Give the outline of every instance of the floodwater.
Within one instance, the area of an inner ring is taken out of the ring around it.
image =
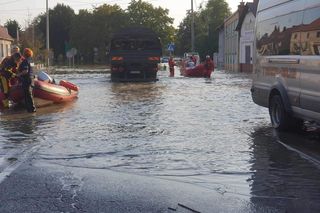
[[[250,93],[251,80],[249,75],[228,73],[216,70],[211,79],[180,77],[179,72],[171,79],[167,72],[159,71],[159,81],[152,83],[111,83],[109,74],[102,73],[86,74],[72,74],[54,75],[55,80],[65,79],[80,86],[79,98],[71,103],[41,108],[34,114],[28,114],[23,111],[10,111],[0,112],[0,171],[21,158],[31,158],[69,167],[108,169],[130,173],[154,176],[194,184],[217,191],[222,194],[229,193],[238,195],[254,202],[263,202],[279,208],[284,205],[294,206],[298,203],[305,203],[312,207],[317,206],[320,198],[320,177],[319,162],[320,145],[317,133],[296,133],[280,134],[271,129],[267,109],[255,105],[252,101]]]

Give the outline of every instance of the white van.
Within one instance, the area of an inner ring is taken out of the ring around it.
[[[320,19],[320,0],[260,0],[258,7],[256,21],[256,43],[255,41],[256,54],[254,58],[254,77],[251,91],[253,100],[257,104],[269,108],[269,113],[273,127],[280,130],[287,130],[301,126],[304,120],[309,120],[320,122]]]

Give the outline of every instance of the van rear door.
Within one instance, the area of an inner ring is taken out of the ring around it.
[[[301,71],[301,108],[309,111],[316,112],[320,113],[320,48],[320,4],[319,0],[309,0],[305,5],[305,9],[304,13],[303,24],[300,29],[301,35],[301,51],[302,55],[301,60],[301,64],[303,65],[303,69]],[[311,115],[315,119],[315,114]]]

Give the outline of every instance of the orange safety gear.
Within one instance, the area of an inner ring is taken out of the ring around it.
[[[168,63],[169,65],[170,77],[173,77],[174,75],[174,69],[175,63],[172,57],[170,57]]]
[[[33,57],[33,51],[29,48],[25,48],[23,52],[23,56],[27,58],[29,57]]]
[[[0,75],[1,89],[5,98],[2,101],[3,108],[4,107],[9,107],[8,95],[10,87],[10,81],[12,78],[16,76],[16,75],[14,72],[19,64],[22,57],[20,53],[14,53],[10,58],[6,58],[6,59],[2,61],[0,68]]]
[[[210,56],[207,56],[206,59],[204,66],[205,68],[204,73],[204,77],[210,78],[211,77],[211,73],[214,71],[214,67],[215,67],[214,63],[211,59]]]

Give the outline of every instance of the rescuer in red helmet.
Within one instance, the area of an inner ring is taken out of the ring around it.
[[[204,77],[209,78],[211,77],[211,74],[214,70],[214,63],[210,57],[211,56],[207,55],[206,58],[204,66],[205,68],[204,73]]]
[[[170,56],[168,63],[169,65],[170,77],[174,77],[174,66],[176,65],[174,61],[172,56]]]

